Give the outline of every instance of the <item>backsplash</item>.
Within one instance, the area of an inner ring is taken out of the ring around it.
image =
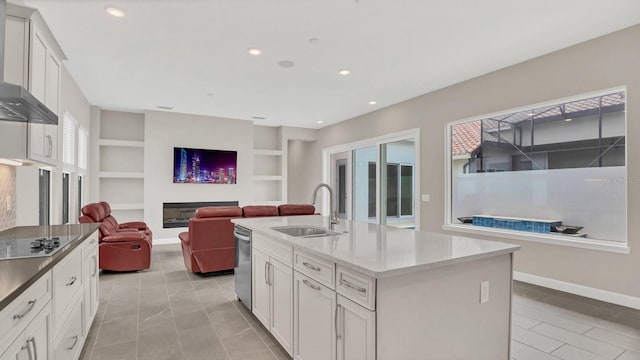
[[[16,222],[16,171],[15,167],[4,165],[0,165],[0,230],[2,230],[15,226]]]

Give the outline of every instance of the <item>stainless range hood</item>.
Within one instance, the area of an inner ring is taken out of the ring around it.
[[[58,125],[58,116],[37,99],[25,89],[20,86],[4,82],[4,70],[5,34],[6,12],[6,0],[0,0],[0,121],[11,121],[40,123]]]

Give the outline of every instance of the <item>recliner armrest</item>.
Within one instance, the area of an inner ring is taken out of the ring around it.
[[[137,231],[124,231],[122,232],[118,232],[109,236],[105,236],[102,238],[102,242],[118,242],[137,241],[141,241],[145,240],[145,235]]]

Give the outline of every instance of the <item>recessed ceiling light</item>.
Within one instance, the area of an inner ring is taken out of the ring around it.
[[[105,9],[107,13],[115,17],[124,17],[125,15],[124,11],[116,7],[112,6],[107,6]]]
[[[259,49],[255,48],[249,48],[248,51],[249,54],[256,56],[261,54],[263,52]]]
[[[167,110],[171,110],[174,108],[170,106],[157,106],[158,109]]]
[[[563,120],[566,122],[569,122],[573,120],[572,118],[568,118]]]
[[[338,71],[339,74],[345,76],[350,74],[350,70],[346,69],[342,69]]]
[[[287,60],[283,60],[279,62],[278,61],[278,65],[281,67],[286,68],[291,68],[295,66],[295,63],[292,61]]]
[[[371,100],[368,102],[370,105],[374,105],[377,104],[377,101],[373,100]]]
[[[258,120],[263,120],[267,118],[259,116],[258,116],[254,116],[251,118]]]
[[[322,124],[324,122],[322,120],[318,120],[317,122],[318,124]]]

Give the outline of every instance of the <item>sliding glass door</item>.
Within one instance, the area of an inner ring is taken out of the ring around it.
[[[397,137],[384,141],[371,141],[371,145],[366,145],[367,141],[360,142],[347,151],[343,151],[350,145],[342,145],[339,152],[329,153],[330,165],[328,169],[332,187],[335,191],[334,199],[339,217],[357,221],[383,224],[391,226],[407,228],[415,228],[417,212],[416,205],[417,183],[417,158],[418,148],[416,139],[418,135],[417,131],[413,136]]]
[[[362,148],[353,150],[353,157],[354,161],[353,166],[353,220],[360,221],[378,223],[377,214],[377,157],[376,146]]]

